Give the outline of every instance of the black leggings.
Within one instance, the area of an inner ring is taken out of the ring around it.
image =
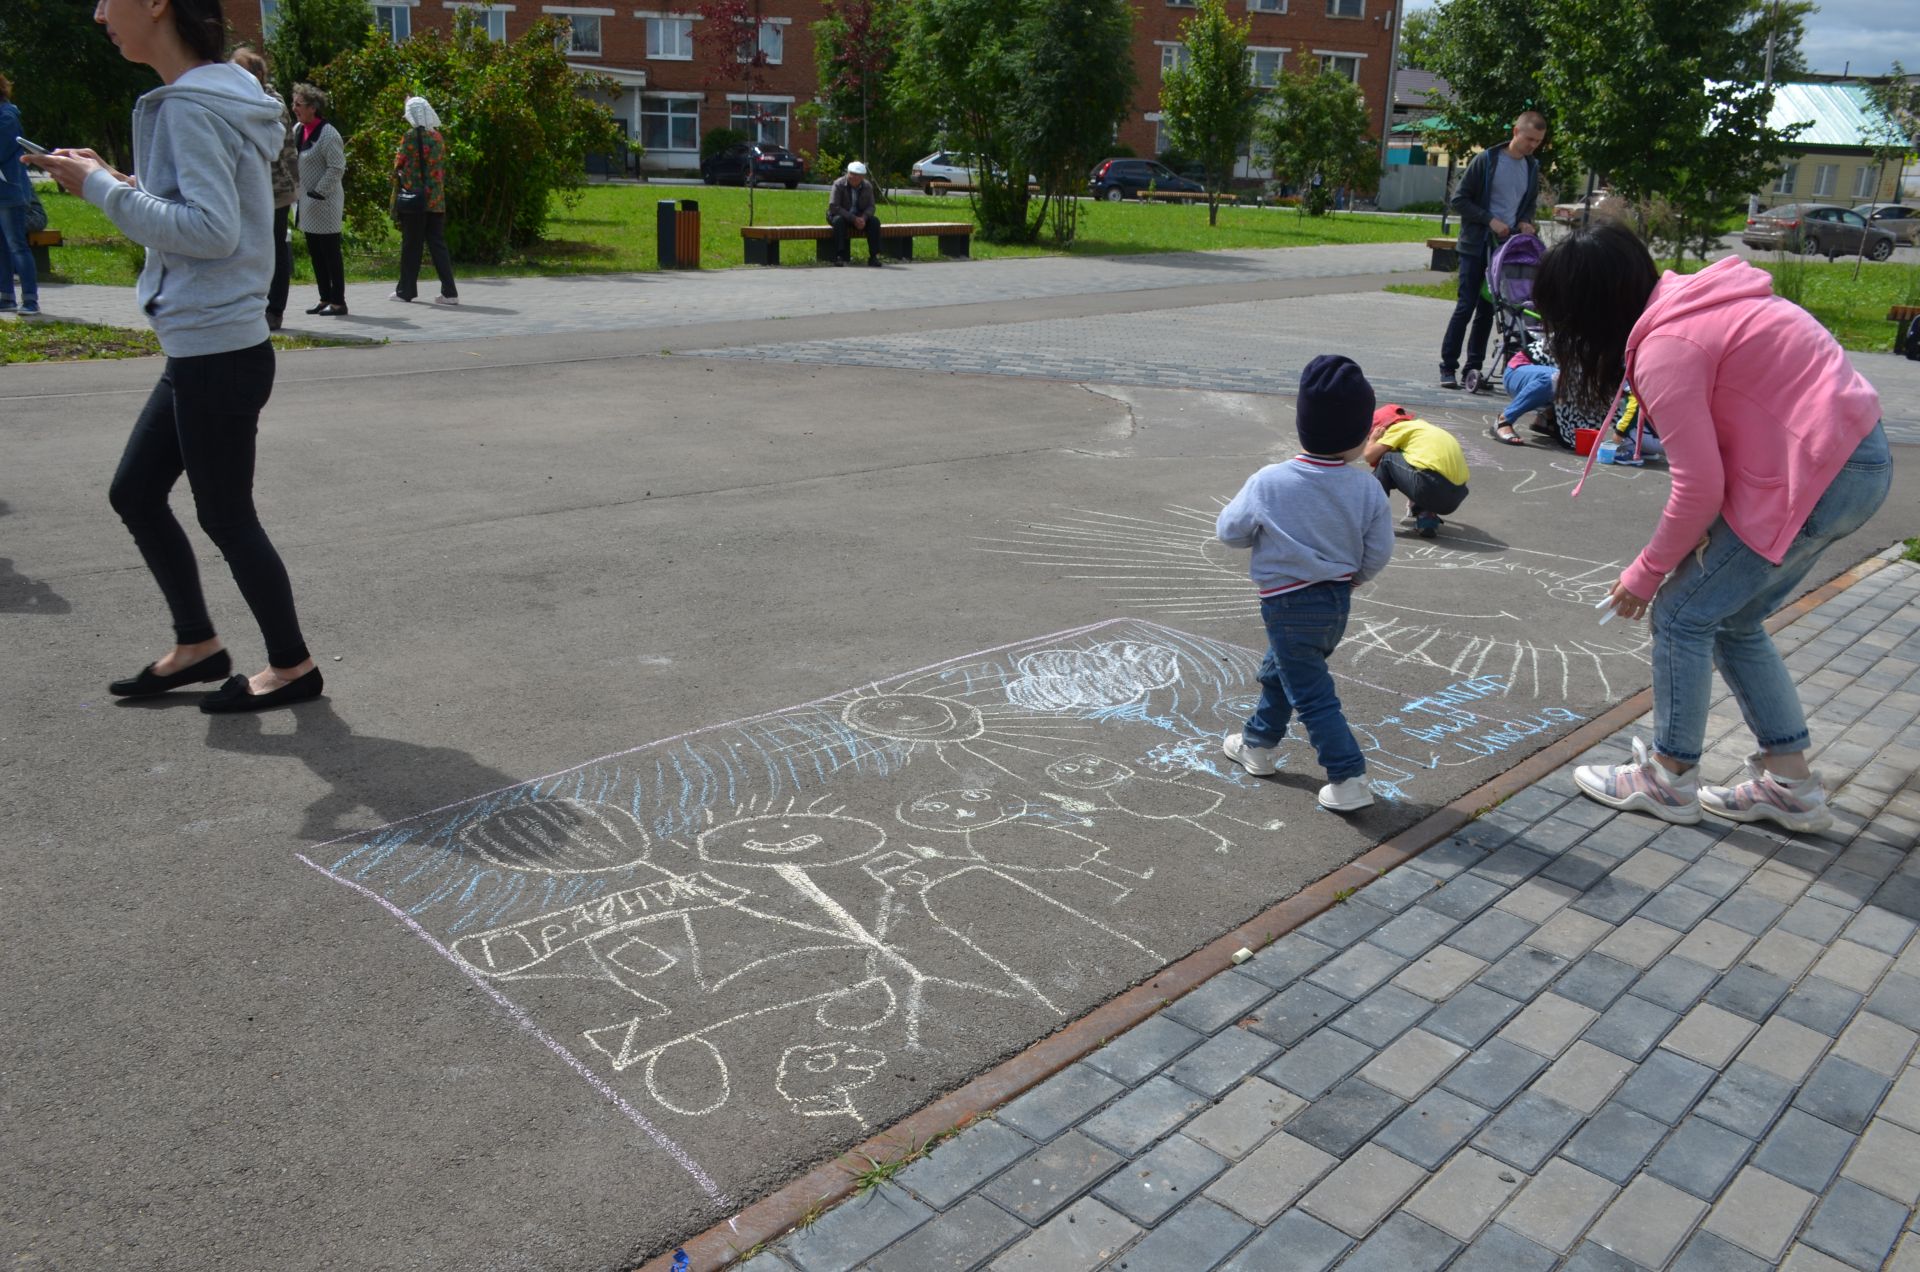
[[[345,305],[344,287],[345,283],[341,233],[321,234],[307,233],[306,239],[320,302]]]
[[[310,657],[299,627],[287,571],[257,518],[252,497],[257,420],[272,391],[276,362],[270,342],[249,348],[199,357],[171,358],[135,424],[110,488],[110,503],[126,525],[170,607],[177,643],[192,644],[212,639],[216,633],[205,604],[193,548],[169,506],[169,493],[184,470],[193,494],[199,523],[221,551],[265,638],[270,665],[281,669],[295,667]]]
[[[266,312],[270,315],[281,315],[285,310],[290,286],[292,263],[291,246],[288,236],[290,206],[275,208],[273,223],[275,265],[267,296]]]

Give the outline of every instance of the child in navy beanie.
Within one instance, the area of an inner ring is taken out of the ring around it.
[[[1337,354],[1313,358],[1301,375],[1295,422],[1303,453],[1255,472],[1218,517],[1217,536],[1227,545],[1252,549],[1250,576],[1258,591],[1270,648],[1260,668],[1261,700],[1240,731],[1225,736],[1223,751],[1254,775],[1272,774],[1278,766],[1275,754],[1293,717],[1297,714],[1330,781],[1317,793],[1320,806],[1345,813],[1373,803],[1363,755],[1345,719],[1327,663],[1346,630],[1352,589],[1378,574],[1389,561],[1394,541],[1388,502],[1379,482],[1362,469],[1348,466],[1365,450],[1376,399],[1372,388],[1354,361]]]

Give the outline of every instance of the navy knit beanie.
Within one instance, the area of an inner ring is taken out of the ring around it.
[[[1356,362],[1342,355],[1321,355],[1314,358],[1301,373],[1296,408],[1296,426],[1302,449],[1310,454],[1335,456],[1366,442],[1375,405],[1375,393]]]

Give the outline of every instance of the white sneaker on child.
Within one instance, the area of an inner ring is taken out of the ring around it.
[[[1583,794],[1601,803],[1621,810],[1645,812],[1674,824],[1696,824],[1701,818],[1701,809],[1696,768],[1681,776],[1672,773],[1659,763],[1643,739],[1633,739],[1634,763],[1616,766],[1582,765],[1575,768],[1574,781]]]
[[[1364,774],[1325,785],[1318,791],[1317,800],[1321,807],[1338,812],[1352,812],[1369,806],[1375,801],[1370,786]]]
[[[1274,758],[1277,747],[1255,747],[1245,744],[1242,733],[1236,732],[1225,735],[1222,749],[1227,756],[1239,763],[1250,774],[1258,776],[1270,775],[1278,771]]]
[[[1709,814],[1739,822],[1770,820],[1794,831],[1820,831],[1832,826],[1833,819],[1824,788],[1816,775],[1799,781],[1788,781],[1768,772],[1764,767],[1762,753],[1756,752],[1746,758],[1748,780],[1729,786],[1702,785],[1699,792],[1700,806]]]

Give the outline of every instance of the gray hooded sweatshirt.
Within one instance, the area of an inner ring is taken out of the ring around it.
[[[274,268],[272,164],[283,143],[279,105],[248,72],[227,62],[201,66],[138,99],[131,128],[138,186],[125,184],[102,170],[89,175],[82,194],[147,251],[135,295],[168,357],[192,357],[245,349],[268,339],[264,301]]]

